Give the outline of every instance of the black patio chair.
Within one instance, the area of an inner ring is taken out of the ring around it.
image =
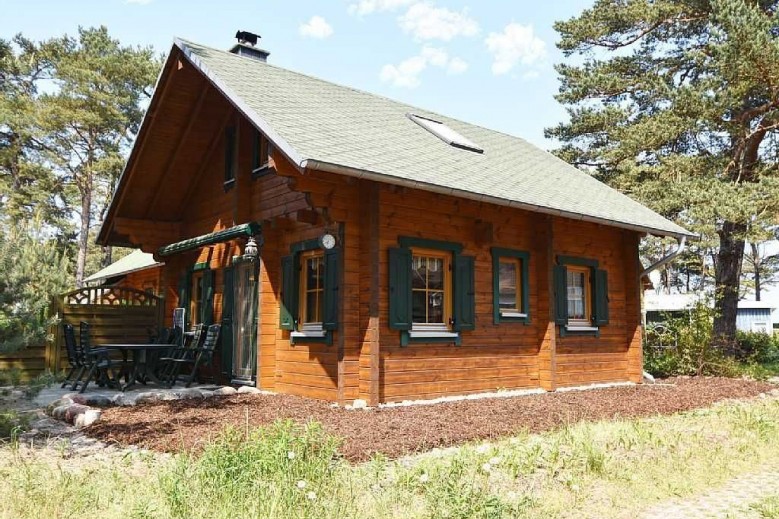
[[[118,376],[116,372],[117,365],[127,369],[127,363],[113,360],[109,357],[108,350],[104,348],[91,348],[90,339],[91,326],[82,320],[80,323],[78,348],[82,363],[84,364],[86,375],[83,379],[74,383],[73,389],[75,390],[79,384],[81,386],[80,393],[84,393],[88,386],[93,379],[102,387],[107,385],[113,387],[118,387]]]
[[[63,326],[64,339],[69,367],[70,368],[60,388],[65,388],[68,384],[72,384],[71,389],[75,390],[78,383],[83,375],[85,370],[85,366],[79,353],[79,349],[76,341],[74,328],[72,324],[66,323]]]
[[[175,327],[173,336],[171,338],[172,344],[178,344],[180,335],[183,335],[183,346],[170,348],[168,355],[158,359],[158,377],[163,383],[169,387],[173,385],[178,374],[176,366],[181,364],[186,359],[194,359],[205,338],[206,327],[202,324],[197,324],[191,332],[184,334],[180,333],[180,328]]]
[[[180,381],[185,382],[185,387],[190,387],[196,376],[199,367],[210,364],[216,347],[220,337],[221,325],[217,324],[209,325],[204,341],[201,346],[191,349],[188,354],[176,359],[171,359],[171,363],[172,371],[169,378],[169,386],[173,386],[178,381],[181,370],[186,366],[192,366],[188,375],[182,377]]]

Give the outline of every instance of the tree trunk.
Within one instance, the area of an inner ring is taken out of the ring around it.
[[[745,245],[744,234],[747,227],[743,224],[726,221],[718,232],[720,239],[720,247],[717,257],[715,272],[715,314],[713,328],[713,343],[720,348],[730,349],[735,341],[737,307],[739,298],[740,278]]]
[[[761,301],[761,282],[760,273],[761,265],[762,261],[759,254],[758,246],[754,243],[750,243],[751,247],[753,264],[754,275],[755,291],[755,301]]]
[[[104,268],[108,266],[112,263],[112,246],[107,246],[103,247],[103,260],[101,266]]]
[[[78,250],[76,272],[76,286],[80,289],[83,285],[89,238],[89,232],[91,224],[91,201],[92,195],[91,184],[81,192],[81,206],[80,229],[78,244]]]

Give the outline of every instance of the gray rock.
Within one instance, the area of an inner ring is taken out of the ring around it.
[[[127,400],[124,394],[120,393],[115,395],[111,398],[111,403],[116,406],[119,406],[132,405],[131,403],[127,403],[126,400]]]
[[[202,399],[203,395],[201,391],[197,389],[193,388],[188,388],[175,391],[174,394],[178,395],[182,399]]]
[[[654,376],[649,373],[645,371],[643,373],[643,379],[644,383],[651,384],[655,384],[655,380]]]
[[[214,391],[206,390],[200,390],[201,393],[203,398],[210,398],[214,396]]]
[[[367,406],[367,401],[363,399],[355,399],[351,407],[354,409],[359,409],[366,408]]]
[[[101,416],[101,411],[98,409],[89,409],[75,416],[74,425],[79,428],[90,426],[99,420]]]
[[[84,405],[75,403],[69,406],[65,412],[64,417],[65,421],[69,423],[74,424],[77,416],[82,414],[90,410],[90,408]]]
[[[241,386],[237,391],[237,393],[244,394],[260,394],[261,392],[258,388],[250,386]]]
[[[47,407],[45,411],[47,415],[53,416],[53,411],[58,407],[67,406],[73,403],[73,399],[63,397],[50,403]]]
[[[162,393],[154,392],[147,392],[139,393],[135,399],[133,405],[137,405],[153,403],[158,402],[162,400]]]
[[[68,404],[64,404],[56,407],[52,409],[51,415],[54,419],[61,420],[65,421],[65,416],[67,411],[70,406],[75,404],[70,403]]]
[[[223,396],[235,394],[239,391],[230,386],[225,386],[213,391],[213,395],[219,396]]]

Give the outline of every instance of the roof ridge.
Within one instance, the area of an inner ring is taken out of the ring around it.
[[[252,58],[243,57],[226,50],[221,49],[182,38],[176,37],[173,41],[177,40],[186,45],[192,45],[228,55],[231,57],[248,60],[253,60],[254,64],[262,66],[267,66],[279,70],[331,85],[350,90],[357,93],[386,100],[401,106],[407,107],[410,109],[417,110],[446,119],[498,134],[532,144],[524,138],[510,133],[460,119],[425,108],[407,103],[382,94],[378,94],[373,92],[313,75]],[[543,151],[550,153],[549,151],[534,145]]]

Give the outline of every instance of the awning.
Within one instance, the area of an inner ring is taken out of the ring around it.
[[[158,249],[156,253],[156,257],[164,257],[199,248],[205,246],[222,242],[241,237],[249,237],[259,234],[261,230],[261,225],[257,222],[251,222],[219,231],[191,238],[164,246]]]

